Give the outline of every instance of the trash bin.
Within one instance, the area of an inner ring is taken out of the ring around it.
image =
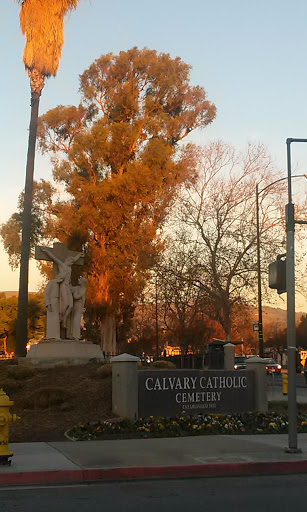
[[[205,356],[205,365],[210,369],[223,369],[224,367],[224,346],[225,342],[221,341],[213,341],[207,345],[207,348]]]
[[[231,343],[234,345],[243,345],[243,341],[227,341],[215,339],[213,341],[207,344],[205,352],[205,366],[209,369],[224,369],[224,346],[229,343]]]

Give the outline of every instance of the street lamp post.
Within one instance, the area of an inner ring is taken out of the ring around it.
[[[256,186],[256,207],[257,229],[257,267],[258,289],[258,332],[259,354],[260,357],[264,357],[263,342],[263,334],[262,311],[262,300],[261,279],[261,275],[260,240],[259,214],[259,194],[258,183]]]

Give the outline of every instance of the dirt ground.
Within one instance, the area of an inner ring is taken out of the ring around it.
[[[24,372],[7,365],[0,365],[0,385],[14,403],[10,410],[18,415],[21,419],[10,425],[10,442],[57,441],[66,440],[64,433],[76,424],[82,424],[99,420],[111,419],[114,415],[111,408],[111,376],[103,378],[97,372],[99,365],[94,363],[80,366],[67,366],[45,369],[35,369],[29,372]],[[60,396],[60,403],[53,405],[42,405],[36,397],[45,394],[46,389]]]
[[[94,363],[76,366],[61,366],[45,369],[29,369],[16,365],[7,365],[8,361],[0,361],[0,386],[14,403],[10,411],[20,416],[20,420],[10,425],[10,433],[9,442],[29,442],[42,441],[46,442],[66,440],[65,433],[75,425],[95,422],[101,420],[107,420],[115,418],[112,412],[112,380],[110,370],[110,365],[102,367],[100,364]],[[278,412],[287,412],[286,402],[270,403],[269,409]],[[307,412],[306,404],[298,405],[298,412]],[[44,402],[49,393],[57,403]]]

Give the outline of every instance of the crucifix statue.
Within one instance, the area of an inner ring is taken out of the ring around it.
[[[83,265],[83,253],[75,251],[68,250],[66,244],[62,243],[54,243],[52,248],[40,246],[35,248],[35,258],[38,260],[49,261],[53,261],[53,279],[48,282],[44,293],[45,303],[47,310],[47,320],[46,339],[80,339],[80,323],[85,299],[86,285],[86,280],[81,277],[77,286],[72,286],[71,279],[72,265]]]

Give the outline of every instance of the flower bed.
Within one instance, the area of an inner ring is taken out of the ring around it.
[[[149,419],[141,419],[134,421],[126,419],[119,421],[100,421],[92,423],[78,425],[67,432],[67,437],[75,441],[88,440],[116,439],[135,438],[164,437],[172,437],[206,435],[237,434],[241,435],[248,434],[258,434],[287,433],[288,429],[288,418],[287,414],[270,412],[268,413],[246,413],[231,415],[217,415],[195,416],[191,417],[187,416],[181,416],[170,418],[161,417],[157,418],[151,416]],[[297,432],[307,432],[307,414],[298,414]]]

